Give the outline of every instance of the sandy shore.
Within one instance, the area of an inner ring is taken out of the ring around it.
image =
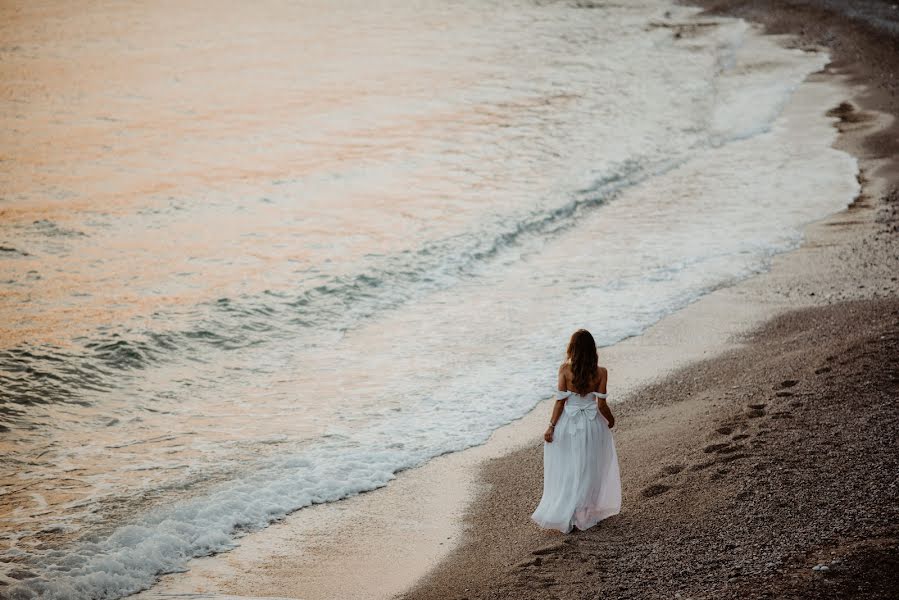
[[[896,447],[899,413],[895,404],[899,384],[899,299],[850,302],[793,312],[772,321],[748,339],[745,347],[683,370],[641,392],[619,411],[618,443],[625,492],[623,513],[585,532],[566,536],[536,531],[525,524],[541,486],[541,452],[529,447],[490,463],[484,473],[490,486],[468,515],[470,537],[447,562],[404,598],[676,598],[850,597],[894,598],[899,585],[899,491],[896,484],[899,456]]]
[[[691,367],[645,389],[617,412],[621,428],[617,434],[625,491],[623,513],[590,530],[566,536],[536,531],[524,524],[541,487],[541,454],[537,448],[527,448],[489,463],[484,475],[490,486],[467,516],[470,532],[466,542],[444,565],[404,598],[614,598],[835,597],[894,598],[899,585],[899,494],[895,477],[899,464],[896,442],[899,414],[894,404],[899,388],[899,299],[849,302],[794,312],[775,319],[748,339],[745,347]]]
[[[797,33],[799,45],[828,45],[834,61],[817,79],[837,78],[855,87],[853,100],[833,109],[841,135],[836,146],[859,157],[863,190],[857,201],[842,213],[808,228],[802,249],[778,258],[769,273],[709,296],[654,328],[691,327],[700,337],[711,324],[711,336],[734,333],[725,352],[668,373],[648,359],[642,363],[664,377],[629,394],[626,403],[616,407],[616,435],[625,491],[623,512],[588,531],[565,536],[535,529],[528,521],[542,487],[542,448],[537,439],[529,446],[491,461],[483,468],[481,493],[465,515],[466,534],[456,550],[402,599],[435,598],[899,598],[899,454],[896,450],[899,420],[899,206],[896,122],[875,113],[899,114],[897,40],[876,11],[893,9],[873,1],[865,14],[848,19],[839,2],[828,3],[834,13],[803,2],[722,2],[705,3],[729,14],[762,21],[772,33]],[[639,343],[630,352],[617,348],[605,354],[613,382],[620,359],[641,360]]]

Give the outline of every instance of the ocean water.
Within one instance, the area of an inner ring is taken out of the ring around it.
[[[70,599],[120,597],[150,586],[158,574],[182,569],[192,556],[228,550],[239,536],[310,504],[333,501],[385,485],[402,470],[477,444],[548,396],[570,332],[587,326],[602,347],[632,335],[708,292],[765,269],[773,255],[796,246],[803,225],[843,208],[857,193],[855,160],[829,147],[833,132],[825,107],[803,119],[783,113],[796,86],[827,63],[826,55],[785,48],[739,21],[697,17],[695,10],[653,0],[626,2],[210,2],[135,4],[96,1],[8,3],[0,8],[2,120],[0,187],[0,568],[0,596]]]

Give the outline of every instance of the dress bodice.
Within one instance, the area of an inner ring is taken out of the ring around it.
[[[582,395],[572,391],[566,391],[556,390],[554,393],[554,399],[559,400],[566,399],[566,404],[573,403],[577,404],[588,403],[595,403],[595,399],[604,399],[608,397],[608,393],[602,393],[593,391],[585,395]]]
[[[563,414],[573,421],[575,426],[569,430],[573,434],[577,431],[583,430],[586,420],[596,419],[598,414],[596,399],[604,399],[608,397],[608,393],[590,392],[586,395],[582,395],[572,391],[566,391],[556,390],[553,397],[557,400],[565,400]]]

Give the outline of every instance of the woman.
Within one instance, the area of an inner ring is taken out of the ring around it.
[[[594,337],[586,330],[581,328],[572,335],[567,350],[567,361],[559,367],[558,390],[549,425],[544,435],[544,482],[543,495],[539,505],[531,517],[541,527],[568,533],[575,527],[582,530],[592,527],[601,520],[619,513],[621,504],[621,484],[614,441],[610,430],[614,425],[614,418],[606,402],[608,372],[599,365]]]

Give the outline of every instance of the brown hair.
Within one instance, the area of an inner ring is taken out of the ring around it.
[[[577,393],[583,395],[592,391],[598,364],[598,358],[595,341],[590,332],[585,329],[579,329],[572,334],[567,349],[567,356],[569,360],[572,374],[571,388]]]

